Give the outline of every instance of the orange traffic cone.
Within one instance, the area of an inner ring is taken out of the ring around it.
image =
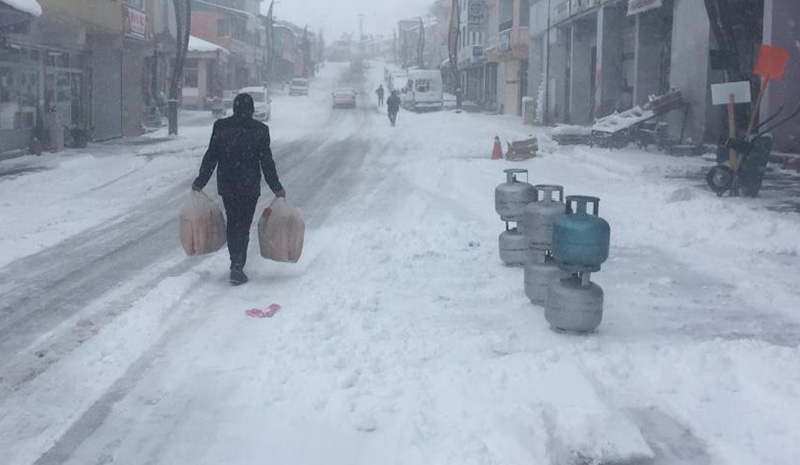
[[[492,160],[502,159],[503,157],[502,148],[500,140],[498,136],[495,136],[494,141],[494,145],[492,153]]]

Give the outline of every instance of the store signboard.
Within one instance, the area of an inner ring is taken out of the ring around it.
[[[628,16],[635,15],[654,9],[659,8],[663,6],[663,0],[629,0],[628,7]]]
[[[147,17],[145,12],[127,6],[123,6],[124,22],[124,32],[126,37],[142,40],[146,40]]]
[[[509,52],[511,49],[510,35],[510,31],[509,31],[502,33],[500,36],[500,52]]]

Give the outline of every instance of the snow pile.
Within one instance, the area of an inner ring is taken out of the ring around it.
[[[578,136],[589,136],[592,134],[592,130],[590,127],[571,125],[559,124],[551,131],[551,135],[556,136],[569,136],[573,135]]]
[[[188,51],[199,52],[211,52],[222,51],[229,54],[229,51],[223,47],[217,45],[194,36],[190,36],[189,41],[188,47]]]
[[[20,11],[24,12],[36,17],[41,16],[42,12],[42,8],[36,0],[0,0],[0,2]]]

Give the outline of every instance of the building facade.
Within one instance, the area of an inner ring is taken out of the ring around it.
[[[264,73],[267,58],[266,54],[267,44],[263,41],[265,29],[261,14],[261,0],[192,0],[192,15],[191,34],[200,39],[219,46],[230,52],[228,63],[231,71],[230,79],[226,84],[228,90],[236,90],[244,87],[264,84],[266,77]]]
[[[528,77],[528,94],[536,100],[536,119],[541,123],[588,124],[595,119],[648,102],[651,95],[659,95],[679,87],[688,105],[684,112],[672,112],[667,117],[671,139],[690,143],[717,142],[727,137],[725,106],[711,105],[710,85],[727,81],[724,70],[713,68],[712,53],[718,46],[703,2],[692,0],[532,0],[530,14],[530,67]],[[782,46],[793,54],[784,81],[772,83],[760,110],[762,119],[773,114],[782,103],[800,100],[800,55],[795,42],[800,35],[800,3],[793,0],[730,0],[729,5],[734,14],[737,44],[740,51],[743,73],[750,78],[756,95],[760,83],[750,72],[755,64],[758,49],[762,43]],[[791,123],[776,131],[776,147],[781,150],[800,152],[800,123]],[[744,120],[748,109],[742,106],[740,119]]]
[[[0,45],[0,151],[24,150],[39,127],[54,120],[67,129],[81,128],[90,130],[95,140],[141,134],[149,116],[158,103],[158,96],[165,87],[167,59],[165,55],[174,44],[169,12],[165,13],[168,0],[112,0],[101,2],[86,0],[39,0],[42,10],[41,16],[33,18],[25,24],[0,30],[2,41]]]

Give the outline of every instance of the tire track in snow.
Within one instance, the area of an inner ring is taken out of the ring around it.
[[[0,353],[5,354],[0,364],[0,386],[9,382],[16,386],[19,382],[19,374],[8,379],[7,367],[18,364],[17,356],[29,360],[31,379],[40,373],[42,349],[57,343],[49,338],[40,342],[41,337],[57,330],[59,325],[73,317],[120,284],[132,281],[148,267],[160,261],[179,248],[177,237],[177,214],[188,193],[185,185],[179,185],[137,207],[134,211],[112,218],[101,225],[63,241],[38,253],[13,262],[0,270],[0,292],[4,297],[0,305]],[[320,139],[306,139],[279,145],[275,151],[276,160],[290,165],[285,171],[290,173],[299,167],[325,142]]]

